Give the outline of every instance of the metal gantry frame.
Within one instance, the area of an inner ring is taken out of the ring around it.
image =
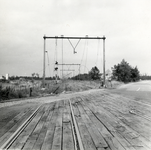
[[[75,49],[82,38],[83,39],[102,39],[103,41],[103,82],[105,86],[105,41],[106,37],[105,36],[101,37],[90,37],[86,35],[85,37],[76,37],[66,36],[68,37],[61,35],[63,36],[55,36],[49,37],[51,36],[44,36],[46,35],[43,36],[44,42],[44,48],[43,63],[43,87],[45,87],[45,60],[46,46],[46,39],[68,39],[68,40],[73,48],[74,49],[74,53],[76,53]],[[79,39],[79,40],[75,47],[73,46],[70,40],[71,39]]]
[[[79,66],[79,75],[80,73],[80,64],[59,64],[57,65],[66,66]],[[64,69],[62,69],[62,76],[63,78],[63,73]],[[68,68],[68,70],[69,70],[69,69]],[[67,71],[67,70],[66,69],[66,71]]]

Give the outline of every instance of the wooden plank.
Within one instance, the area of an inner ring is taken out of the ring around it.
[[[79,128],[80,134],[84,148],[86,149],[84,150],[96,150],[96,148],[92,139],[84,122],[83,121],[82,117],[81,116],[81,115],[76,115],[75,114],[75,118],[77,122],[77,124]],[[73,107],[74,114],[76,112],[78,112],[78,114],[79,114],[79,112],[78,110],[75,110],[79,108],[75,107],[75,105],[72,105]]]
[[[22,124],[33,112],[33,110],[31,110],[29,111],[25,113],[24,113],[23,117],[22,115],[19,117],[20,119],[7,131],[6,132],[0,139],[0,145],[1,145],[15,132]]]
[[[51,116],[52,118],[52,113],[53,111],[50,112],[50,108],[49,110],[46,116],[47,116],[47,120],[43,120],[44,122],[44,124],[41,130],[37,140],[36,141],[35,145],[34,145],[33,149],[40,150],[42,146],[44,140],[48,127]]]
[[[1,137],[17,123],[24,115],[30,111],[30,109],[27,109],[21,112],[8,122],[7,121],[7,125],[6,122],[4,126],[2,126],[0,127],[4,130],[0,130],[0,136]],[[0,142],[1,140],[1,138],[0,138]]]
[[[99,110],[100,112],[99,106],[97,109],[98,103],[95,104],[97,105],[91,104],[91,100],[87,99],[86,98],[86,102],[87,103],[83,104],[83,106],[85,109],[88,115],[91,111],[90,112],[88,108],[84,107],[86,105],[84,104],[89,105],[91,106],[91,110],[94,110],[92,111],[94,112],[90,114],[92,115],[89,118],[93,119],[93,122],[96,122],[98,124],[98,128],[103,136],[104,137],[110,137],[111,140],[115,135],[117,141],[116,142],[122,143],[123,147],[129,150],[130,149],[134,150],[133,145],[131,144],[117,132],[115,132],[114,127],[112,127],[108,121],[108,120],[109,119],[105,120],[105,115],[100,117],[103,117],[103,120],[100,121],[97,117],[94,117],[94,114],[93,113],[97,113],[98,113]],[[102,124],[101,126],[95,121],[98,120],[100,124],[104,123],[103,124],[103,125],[105,128],[102,127]],[[106,128],[110,133],[106,132],[105,127]],[[101,113],[104,113],[102,110]],[[112,143],[112,141],[109,142]],[[94,103],[94,100],[93,101]],[[112,135],[114,136],[111,136]],[[115,148],[116,150],[116,147]]]
[[[41,150],[50,150],[51,149],[54,136],[55,129],[55,125],[50,123],[49,126],[48,130],[47,131],[42,145]]]
[[[107,144],[102,136],[98,130],[95,125],[86,114],[86,113],[80,104],[79,103],[78,107],[80,111],[81,115],[82,118],[90,134],[92,138],[94,143],[95,143],[96,148],[107,148],[108,146],[108,144]]]
[[[58,113],[56,121],[55,130],[53,141],[52,148],[52,150],[61,150],[62,146],[61,148],[62,144],[62,114],[64,105],[64,101],[59,101],[57,102],[58,104]]]
[[[134,150],[133,146],[124,138],[119,134],[117,132],[113,132],[112,134],[112,130],[114,129],[111,129],[111,131],[106,128],[107,126],[108,128],[108,124],[107,124],[104,126],[105,125],[100,122],[104,120],[99,121],[101,120],[98,120],[98,118],[94,116],[94,115],[84,103],[83,102],[83,106],[85,110],[89,117],[92,121],[97,127],[100,132],[105,139],[107,137],[106,141],[107,139],[108,143],[107,141],[108,145],[110,142],[110,144],[113,142],[108,140],[112,139],[115,135],[117,139],[122,145],[123,145],[125,149],[130,150]],[[115,138],[114,141],[116,140]],[[109,127],[111,128],[113,127]],[[111,147],[113,147],[112,145]]]
[[[70,113],[68,100],[65,100],[64,102],[64,106],[63,119],[63,123],[67,123],[71,122],[71,117]]]
[[[124,106],[126,110],[128,110],[132,108],[134,108],[136,112],[136,116],[137,114],[143,118],[147,119],[151,121],[151,105],[143,104],[145,103],[140,103],[134,100],[126,98],[127,97],[122,97],[122,101],[120,97],[119,99],[119,95],[117,99],[115,99],[115,96],[108,95],[107,98],[111,100],[109,101],[112,101],[113,104],[115,100],[121,105],[116,105],[114,106],[118,107],[119,110],[121,110],[121,106],[123,108],[122,106]]]
[[[74,145],[74,141],[73,138],[74,140],[72,129],[71,122],[71,118],[69,105],[68,100],[66,100],[64,101],[64,105],[63,120],[63,144],[62,149],[65,150],[73,150],[75,149]]]
[[[114,129],[110,124],[107,118],[108,117],[104,115],[100,115],[97,111],[97,114],[95,111],[95,114],[91,112],[92,110],[91,111],[87,108],[86,107],[84,103],[83,106],[86,110],[88,115],[90,115],[90,117],[96,125],[98,128],[98,129],[101,133],[111,148],[112,146],[112,149],[117,149],[117,147],[116,146],[117,144],[119,150],[120,149],[124,149],[126,145],[126,149],[134,149],[131,144],[130,144],[125,140],[124,140],[120,137],[119,139],[119,135],[117,135],[115,131],[114,130]],[[114,141],[114,143],[118,143],[114,146],[113,142],[113,140]],[[113,137],[116,136],[116,139]],[[103,113],[102,110],[101,112]],[[88,104],[87,102],[86,104]],[[122,146],[121,144],[122,142]],[[111,144],[113,145],[110,145]]]
[[[43,111],[44,107],[41,107],[40,110],[30,123],[27,127],[26,129],[25,127],[25,129],[15,141],[10,148],[11,149],[22,149],[22,148],[30,135],[34,129],[37,125],[41,117],[43,116],[44,112]]]
[[[55,129],[54,138],[53,139],[52,150],[61,150],[62,142],[61,144],[62,136],[62,127],[58,126],[56,126]]]
[[[58,117],[58,113],[59,103],[58,102],[54,102],[56,103],[55,106],[52,116],[51,120],[49,122],[47,131],[42,145],[41,150],[48,150],[52,149],[52,147],[55,135],[56,127],[56,121]]]
[[[120,111],[115,108],[114,109],[108,106],[104,106],[107,107],[108,111],[109,111],[113,114],[125,124],[138,133],[138,135],[141,141],[148,146],[149,146],[150,150],[151,148],[151,141],[149,140],[151,135],[150,127],[151,127],[148,123],[149,121],[144,119],[139,116],[128,114],[124,114],[120,112]],[[138,136],[133,136],[133,138],[136,137]],[[140,135],[142,136],[139,136]]]
[[[77,149],[84,150],[83,144],[81,138],[77,123],[75,118],[72,106],[70,99],[69,101],[70,108],[71,112],[72,122],[72,127],[73,131],[74,131],[76,132],[72,135],[76,135],[74,136],[74,140],[75,142],[76,140],[75,145],[77,145]],[[76,149],[76,146],[75,147]]]
[[[39,149],[37,148],[41,147],[44,137],[45,136],[48,124],[48,119],[49,121],[51,117],[53,112],[52,110],[54,106],[54,103],[50,103],[52,104],[47,104],[48,108],[46,110],[45,108],[45,113],[34,130],[26,142],[25,146],[23,148],[24,150],[27,149],[25,150],[34,149]]]
[[[115,106],[109,107],[111,105],[107,106],[105,105],[106,108],[113,113],[115,114],[113,115],[117,115],[117,117],[123,116],[122,117],[128,124],[129,122],[129,126],[134,127],[134,130],[139,130],[136,132],[140,132],[141,134],[145,134],[146,131],[146,135],[143,136],[147,136],[147,134],[150,138],[151,132],[151,122],[147,119],[140,115],[140,113],[136,110],[133,111],[135,112],[130,112],[130,109],[127,110],[127,113],[123,113],[123,111]],[[141,111],[140,109],[139,111]]]
[[[106,110],[112,114],[112,116],[116,117],[117,121],[121,120],[120,121],[120,122],[122,125],[117,126],[116,130],[117,129],[120,133],[120,128],[125,128],[128,133],[132,135],[127,135],[127,134],[121,132],[120,134],[123,134],[124,137],[131,142],[134,147],[142,147],[142,146],[147,149],[151,149],[151,143],[146,137],[146,136],[144,138],[144,133],[146,129],[146,134],[147,136],[147,131],[149,136],[150,131],[149,127],[145,126],[147,125],[144,126],[145,122],[149,122],[146,120],[145,121],[142,117],[141,119],[137,121],[138,117],[139,116],[135,116],[132,120],[132,116],[128,113],[124,114],[126,113],[119,112],[122,110],[118,108],[117,109],[115,105],[113,106],[112,104],[108,103],[111,100],[109,99],[106,105],[106,102],[102,104],[101,102],[100,105],[101,106],[103,106]],[[129,120],[127,117],[129,116]],[[141,128],[141,124],[142,122],[142,126]],[[121,118],[122,115],[122,120]],[[126,120],[128,119],[128,121]],[[136,120],[136,123],[135,121]]]
[[[63,150],[74,150],[75,149],[74,146],[73,136],[72,133],[71,122],[67,123],[63,123]]]
[[[139,138],[140,137],[136,135],[138,135],[137,132],[136,132],[124,124],[117,118],[106,110],[104,109],[100,106],[99,107],[99,112],[97,113],[95,113],[97,117],[101,120],[103,120],[103,122],[107,125],[108,128],[108,125],[106,123],[106,121],[108,121],[110,125],[111,129],[110,129],[115,136],[119,136],[117,135],[119,134],[129,142],[133,147],[137,147],[140,148],[144,147],[144,149],[147,149],[146,145],[142,143],[142,142]],[[117,128],[121,127],[119,128],[121,128],[122,126],[123,130],[121,133],[118,129],[117,131]],[[138,138],[134,138],[130,137],[129,134],[134,135],[135,133],[135,137],[136,137]],[[118,134],[116,134],[117,132]]]
[[[112,150],[124,150],[127,148],[122,147],[120,143],[119,143],[115,137],[105,137],[105,139],[109,145],[111,149]]]
[[[92,139],[85,124],[83,122],[82,124],[82,119],[83,118],[80,117],[76,118],[76,119],[78,123],[79,130],[81,135],[81,140],[82,138],[83,145],[85,149],[86,150],[96,150],[96,148]]]
[[[62,127],[62,114],[64,105],[64,101],[62,100],[57,102],[58,104],[58,116],[56,120],[56,127]]]
[[[74,98],[72,98],[71,101],[72,106],[74,106],[74,116],[79,117],[80,117],[80,113],[78,107],[77,109],[77,104],[75,104],[79,102]]]

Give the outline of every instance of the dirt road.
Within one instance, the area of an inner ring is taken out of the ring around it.
[[[120,90],[96,89],[87,91],[75,93],[61,94],[57,96],[39,98],[13,102],[9,102],[1,105],[0,112],[0,147],[7,145],[5,144],[13,134],[27,119],[34,112],[38,106],[40,106],[39,110],[32,119],[25,127],[25,128],[17,137],[8,148],[12,149],[50,149],[54,150],[59,149],[82,149],[89,150],[87,149],[97,150],[95,149],[104,150],[120,150],[124,149],[131,150],[151,150],[151,104],[147,102],[136,99],[135,95],[130,96],[125,94],[119,94]]]

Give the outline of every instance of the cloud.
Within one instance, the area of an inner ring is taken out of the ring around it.
[[[2,36],[0,36],[0,66],[1,64],[0,71],[4,73],[10,71],[11,73],[11,67],[17,66],[14,73],[19,74],[24,74],[23,66],[29,66],[26,64],[33,64],[24,72],[31,74],[32,70],[35,72],[42,69],[43,49],[43,35],[52,36],[60,35],[71,36],[83,36],[87,35],[92,36],[101,36],[105,35],[107,37],[106,42],[106,68],[110,69],[110,67],[119,62],[124,58],[129,62],[135,65],[140,66],[141,72],[147,72],[151,74],[147,68],[149,68],[148,64],[151,64],[150,57],[151,56],[150,49],[151,46],[150,41],[151,23],[150,14],[151,16],[150,8],[151,0],[139,0],[141,1],[133,0],[129,1],[117,0],[112,1],[108,0],[92,0],[94,1],[86,0],[76,0],[72,1],[68,0],[59,1],[53,0],[51,1],[47,0],[43,1],[39,0],[29,0],[31,1],[23,0],[15,0],[11,1],[7,0],[0,0],[0,32]],[[88,67],[95,65],[97,52],[96,42],[89,41]],[[75,57],[73,54],[71,59],[67,54],[65,60],[72,63],[72,60],[76,61],[81,59],[84,45],[84,40],[79,45],[78,53]],[[50,60],[54,61],[54,40],[47,42],[47,49],[51,49],[50,54]],[[72,49],[69,43],[64,41],[64,47],[72,51]],[[95,52],[91,50],[94,46]],[[67,49],[65,53],[69,54]],[[16,64],[21,61],[20,65]]]

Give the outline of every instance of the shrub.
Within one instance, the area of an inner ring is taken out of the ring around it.
[[[27,90],[26,89],[22,90],[16,90],[13,88],[9,87],[3,88],[1,84],[0,86],[0,100],[6,100],[16,98],[20,98],[27,97]]]

